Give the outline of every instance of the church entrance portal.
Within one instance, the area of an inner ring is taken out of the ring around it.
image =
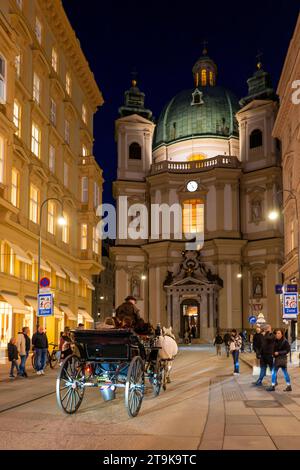
[[[192,338],[200,338],[200,306],[198,301],[192,299],[182,301],[181,306],[181,322],[180,335],[183,339],[186,331],[190,331]]]

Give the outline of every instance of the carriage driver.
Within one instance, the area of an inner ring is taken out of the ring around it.
[[[134,328],[141,319],[139,311],[137,307],[136,306],[136,298],[132,296],[127,296],[122,304],[117,308],[116,313],[116,319],[122,324],[126,317],[126,320],[130,318],[132,323],[131,324],[132,328]]]

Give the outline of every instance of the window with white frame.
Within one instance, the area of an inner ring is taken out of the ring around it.
[[[15,207],[19,207],[19,185],[20,179],[18,170],[16,168],[12,168],[11,187],[11,202]]]
[[[47,228],[49,233],[53,235],[54,235],[55,231],[55,204],[53,201],[49,201],[48,204],[48,215]]]
[[[33,78],[33,99],[39,104],[40,104],[41,88],[41,81],[39,77],[36,73],[34,73]]]
[[[52,55],[51,60],[52,66],[56,73],[58,70],[58,55],[57,51],[55,47],[53,47],[52,50]]]
[[[63,215],[65,222],[65,223],[62,227],[62,241],[67,244],[68,242],[69,244],[69,219],[66,213],[64,211]]]
[[[41,137],[41,133],[40,129],[36,123],[32,122],[31,142],[31,150],[33,154],[40,158]]]
[[[4,139],[0,134],[0,183],[3,183],[4,181],[4,173],[5,155],[4,150],[5,148],[4,143]]]
[[[65,124],[64,133],[65,142],[69,144],[70,142],[70,122],[67,120],[65,120]]]
[[[69,72],[67,72],[66,75],[66,91],[69,96],[71,96],[71,89],[72,85],[71,80],[71,76]]]
[[[83,144],[82,147],[82,156],[85,157],[88,155],[88,151],[86,146]]]
[[[36,17],[35,24],[35,31],[36,37],[39,43],[41,44],[42,42],[42,24],[38,17]]]
[[[56,126],[56,103],[51,97],[50,99],[50,120],[53,125]]]
[[[54,146],[50,144],[49,149],[49,168],[50,172],[54,174],[55,172],[55,148]]]
[[[82,203],[87,203],[88,201],[88,178],[87,176],[83,176],[81,180],[81,199]]]
[[[87,224],[81,224],[81,250],[86,250],[87,248]]]
[[[38,222],[38,216],[39,196],[39,191],[37,187],[32,184],[30,186],[30,205],[29,209],[30,209],[29,217],[31,221],[37,224]]]
[[[69,177],[69,166],[65,161],[64,164],[64,186],[67,187],[68,187]]]
[[[98,254],[98,237],[96,227],[93,227],[93,252],[97,254]]]
[[[14,100],[13,113],[13,121],[16,128],[15,134],[19,137],[21,137],[21,107],[18,101],[16,100]]]
[[[85,105],[83,103],[82,108],[82,119],[85,124],[87,123],[87,110]]]
[[[17,78],[20,78],[21,72],[21,54],[19,53],[20,54],[16,55],[15,60],[15,66]]]
[[[7,80],[6,61],[4,57],[0,54],[0,103],[5,103],[6,101],[6,94]]]
[[[94,183],[94,208],[98,207],[99,206],[100,198],[100,193],[99,186],[95,181]]]

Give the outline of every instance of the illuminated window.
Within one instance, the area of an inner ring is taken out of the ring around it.
[[[18,78],[20,78],[21,70],[21,54],[17,54],[19,55],[16,55],[15,60],[15,64],[16,74]]]
[[[11,189],[11,202],[15,207],[19,207],[19,186],[20,182],[19,173],[15,168],[12,168],[12,172]]]
[[[98,254],[98,237],[96,227],[93,227],[93,252],[97,254]]]
[[[71,96],[71,77],[69,72],[67,72],[66,75],[66,91],[69,96]]]
[[[39,76],[35,73],[34,72],[33,81],[33,98],[39,105],[40,103],[41,85],[41,82]]]
[[[62,227],[62,241],[67,244],[68,242],[69,244],[69,219],[66,213],[64,211],[63,216],[65,220],[65,224]]]
[[[4,57],[0,54],[0,103],[5,103],[6,99],[7,75],[6,68],[6,61]]]
[[[14,100],[13,113],[13,121],[16,128],[15,134],[19,137],[21,137],[21,107],[17,100]]]
[[[30,187],[30,212],[29,217],[31,221],[37,224],[38,222],[38,215],[39,195],[39,191],[35,186],[31,184]]]
[[[82,147],[82,156],[85,157],[88,155],[88,151],[86,146],[83,144]]]
[[[64,164],[64,186],[67,187],[68,187],[69,177],[69,166],[65,161]]]
[[[56,126],[56,103],[51,97],[50,99],[50,120],[53,125]]]
[[[31,150],[33,154],[40,158],[41,137],[41,135],[40,128],[33,122],[32,124],[31,143]]]
[[[55,231],[55,205],[53,201],[49,201],[48,204],[48,222],[47,224],[49,233],[54,235]]]
[[[64,132],[65,142],[69,144],[70,142],[70,122],[67,120],[65,120],[65,127]]]
[[[52,55],[51,60],[52,66],[56,73],[58,69],[58,56],[57,51],[53,46],[52,51]]]
[[[52,145],[50,145],[49,148],[49,166],[50,172],[54,174],[55,172],[55,147]]]
[[[184,201],[183,206],[183,233],[187,235],[190,234],[198,234],[203,233],[204,229],[204,205],[202,199],[192,199]]]
[[[98,207],[100,202],[100,191],[99,186],[95,181],[94,184],[94,208]]]
[[[206,86],[207,84],[207,73],[206,69],[202,69],[201,74],[201,82],[202,86]]]
[[[36,17],[35,26],[35,31],[36,37],[39,43],[41,44],[42,42],[42,26],[41,22],[38,17]]]
[[[82,203],[87,203],[88,201],[88,177],[84,176],[81,180],[81,199]]]
[[[86,250],[87,248],[87,224],[81,224],[81,250]]]
[[[83,103],[82,108],[82,119],[85,124],[87,123],[87,110],[85,105]]]
[[[212,71],[210,71],[209,74],[209,80],[210,86],[213,86],[214,84],[214,76]]]
[[[12,248],[10,248],[9,251],[10,255],[9,256],[9,273],[10,275],[14,275],[15,273],[15,257],[14,252]]]
[[[4,156],[5,158],[4,151],[4,141],[3,137],[0,136],[0,183],[3,183],[4,181]]]

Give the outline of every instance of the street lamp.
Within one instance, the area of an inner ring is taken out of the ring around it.
[[[54,197],[50,197],[50,198],[45,199],[42,203],[40,207],[39,216],[39,233],[38,254],[38,270],[37,291],[38,295],[40,292],[40,284],[41,266],[41,262],[42,240],[42,213],[43,209],[48,202],[53,200],[59,203],[61,207],[61,213],[57,221],[60,226],[62,226],[66,225],[66,221],[64,217],[63,216],[63,202],[59,199]],[[39,317],[37,314],[37,330],[39,327]]]

